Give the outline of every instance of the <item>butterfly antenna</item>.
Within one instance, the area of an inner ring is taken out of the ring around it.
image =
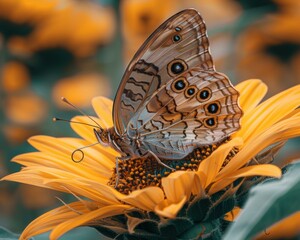
[[[98,142],[96,143],[90,144],[90,145],[79,148],[73,151],[71,155],[71,158],[73,162],[77,163],[81,162],[84,158],[85,156],[83,151],[81,150],[83,149],[94,146],[94,145],[101,144]],[[80,152],[81,154],[81,155],[80,159],[76,159],[74,155],[77,153],[75,152]]]
[[[77,107],[73,104],[68,101],[65,97],[62,97],[61,100],[78,111],[83,115],[87,117],[93,122],[96,124],[98,128],[103,129],[99,123],[98,123],[92,118],[84,112],[84,111]],[[104,124],[107,129],[106,123],[105,125],[104,121],[102,121]]]
[[[95,128],[99,128],[99,126],[95,125],[82,122],[81,122],[70,120],[59,118],[55,117],[51,120],[53,120],[53,122],[55,122],[59,121],[73,123],[85,125],[90,126]]]

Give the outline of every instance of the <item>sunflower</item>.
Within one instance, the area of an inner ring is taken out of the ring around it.
[[[227,213],[235,214],[238,210],[236,198],[241,188],[246,189],[252,181],[256,181],[262,177],[281,178],[281,169],[271,163],[274,154],[286,140],[300,135],[300,113],[297,108],[300,104],[300,85],[294,87],[280,93],[259,104],[266,93],[267,89],[266,85],[259,80],[249,80],[236,85],[237,89],[240,93],[240,104],[244,112],[241,124],[242,128],[219,146],[214,146],[207,156],[199,161],[198,167],[191,170],[180,170],[158,177],[157,184],[136,188],[133,181],[127,193],[117,190],[113,184],[116,152],[112,149],[103,147],[99,144],[83,149],[84,159],[79,163],[75,163],[69,158],[76,149],[95,143],[96,139],[90,126],[84,124],[93,124],[87,116],[75,117],[74,122],[81,122],[82,124],[71,123],[71,127],[83,138],[57,138],[46,136],[36,136],[29,139],[29,143],[39,151],[27,153],[15,157],[13,161],[20,164],[24,167],[18,172],[6,176],[2,180],[19,182],[64,192],[74,195],[78,200],[61,206],[42,215],[29,224],[19,239],[25,239],[51,230],[50,239],[57,239],[68,231],[79,226],[92,226],[108,237],[124,236],[131,239],[150,239],[154,237],[161,239],[172,239],[192,236],[217,236],[221,234],[220,224],[230,217]],[[112,126],[112,101],[103,97],[97,97],[91,102],[98,116],[91,119],[104,126]],[[82,158],[79,151],[75,151],[74,160]],[[126,162],[119,166],[125,167]],[[138,175],[131,177],[138,179]]]

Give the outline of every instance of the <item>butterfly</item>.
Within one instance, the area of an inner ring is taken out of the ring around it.
[[[151,157],[166,168],[170,168],[165,160],[177,160],[182,159],[192,152],[195,148],[219,142],[225,139],[240,128],[240,119],[243,113],[238,103],[239,94],[225,75],[216,71],[209,48],[209,43],[205,24],[200,14],[195,9],[186,9],[172,16],[154,31],[139,49],[128,66],[120,84],[113,105],[113,115],[114,127],[107,129],[102,128],[94,129],[95,136],[101,144],[112,147],[119,152],[121,156],[116,158],[116,168],[118,172],[118,160],[125,160],[146,157]]]

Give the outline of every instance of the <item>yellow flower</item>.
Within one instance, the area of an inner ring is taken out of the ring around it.
[[[251,76],[256,76],[264,80],[266,84],[270,86],[269,93],[273,94],[299,83],[300,75],[298,68],[300,60],[300,34],[297,23],[300,21],[300,2],[291,0],[276,0],[263,2],[261,4],[266,4],[265,9],[273,9],[273,11],[259,17],[259,12],[263,7],[257,9],[257,13],[256,21],[252,24],[244,29],[239,35],[235,45],[237,62],[235,62],[237,78],[247,78]],[[255,9],[253,7],[251,15],[255,16]],[[255,3],[253,0],[249,5],[253,4],[255,7]],[[282,80],[284,76],[285,81]]]
[[[130,215],[134,211],[142,215],[151,212],[163,219],[175,218],[185,204],[194,199],[205,199],[223,190],[228,194],[237,191],[239,185],[231,186],[238,179],[254,176],[281,177],[281,169],[267,162],[259,163],[260,159],[252,160],[262,151],[272,144],[300,135],[300,112],[296,109],[300,104],[300,85],[287,90],[259,104],[268,89],[260,80],[248,80],[236,86],[241,95],[240,104],[243,109],[242,128],[232,136],[228,141],[221,145],[206,158],[202,160],[196,171],[177,171],[161,179],[161,185],[148,187],[132,191],[127,194],[121,193],[109,184],[115,164],[115,158],[117,154],[113,149],[104,147],[99,144],[89,148],[84,149],[84,160],[78,164],[74,163],[70,158],[75,149],[97,142],[90,126],[72,123],[72,128],[84,139],[74,138],[57,138],[46,136],[36,136],[29,139],[29,143],[39,151],[16,156],[13,161],[23,165],[22,171],[4,177],[3,180],[15,181],[69,193],[75,195],[78,201],[64,205],[46,213],[30,223],[19,239],[26,239],[30,237],[51,230],[50,239],[56,239],[66,232],[76,227],[84,225],[93,226],[101,226],[106,223],[108,218],[122,214],[128,219],[128,229],[124,229],[128,234],[134,232],[134,226],[138,225],[138,218]],[[112,101],[103,97],[98,97],[93,100],[92,104],[99,118],[92,118],[102,125],[113,126],[111,115],[112,107]],[[91,122],[87,117],[81,116],[73,120],[91,124]],[[238,147],[238,151],[231,152]]]
[[[113,37],[115,30],[115,16],[112,8],[108,7],[104,7],[99,4],[89,1],[59,0],[54,0],[50,1],[46,0],[37,1],[31,0],[13,0],[9,1],[0,1],[0,18],[13,23],[17,26],[28,26],[31,31],[28,30],[26,36],[15,36],[11,32],[15,29],[9,29],[6,31],[13,35],[9,40],[8,45],[11,51],[17,53],[27,53],[34,52],[50,48],[62,48],[66,49],[78,57],[86,57],[92,55],[99,46],[109,43]]]
[[[78,74],[65,78],[60,79],[54,86],[52,90],[52,97],[53,101],[58,107],[67,109],[65,108],[69,107],[63,102],[60,99],[61,96],[65,96],[70,102],[80,108],[85,108],[90,106],[90,99],[98,94],[101,95],[108,96],[111,94],[111,90],[109,80],[103,75],[96,73],[90,73],[85,73]],[[86,94],[82,94],[83,91]]]
[[[1,73],[1,84],[3,88],[4,91],[8,93],[13,93],[21,90],[25,88],[29,85],[30,79],[29,71],[28,70],[25,65],[17,61],[9,61],[11,62],[7,62],[3,67]]]

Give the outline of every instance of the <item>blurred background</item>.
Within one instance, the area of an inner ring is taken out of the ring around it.
[[[196,8],[206,21],[210,42],[211,50],[217,70],[228,75],[234,84],[250,78],[261,78],[269,87],[268,97],[300,82],[300,1],[289,0],[120,0],[0,0],[0,154],[0,177],[19,170],[20,166],[9,161],[18,154],[33,150],[26,141],[28,137],[39,134],[55,136],[75,136],[67,124],[60,122],[52,123],[53,116],[69,119],[78,113],[60,101],[61,96],[68,98],[72,103],[93,115],[90,102],[93,97],[101,95],[113,98],[115,94],[126,66],[137,49],[143,42],[162,22],[175,13],[186,8]],[[29,222],[45,211],[61,204],[55,197],[61,197],[68,203],[68,197],[56,192],[25,185],[0,182],[0,225],[16,232],[21,232]],[[284,148],[282,157],[294,158],[299,156],[297,149],[297,141],[292,141]]]

